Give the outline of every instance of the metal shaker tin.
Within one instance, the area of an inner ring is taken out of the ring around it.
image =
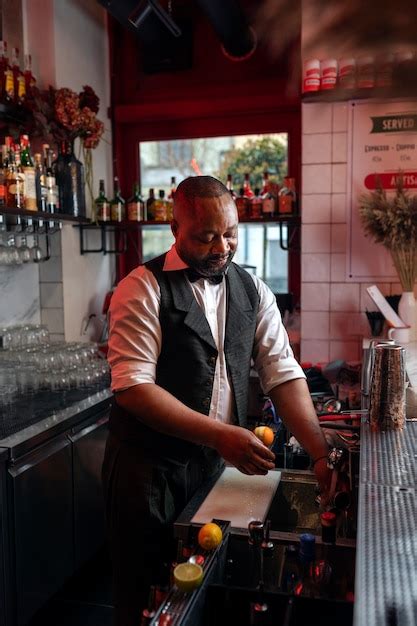
[[[403,346],[395,345],[379,344],[374,347],[370,386],[370,395],[369,416],[371,428],[379,431],[402,429],[405,423],[405,353]]]

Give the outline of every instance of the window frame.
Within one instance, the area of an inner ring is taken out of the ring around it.
[[[140,179],[139,143],[145,141],[181,140],[231,135],[252,134],[288,133],[288,173],[296,179],[298,191],[301,189],[301,108],[299,103],[290,106],[282,104],[280,98],[255,98],[250,102],[250,94],[245,98],[231,96],[229,98],[211,102],[191,101],[171,101],[166,103],[135,105],[120,105],[115,108],[114,130],[115,160],[115,175],[119,176],[123,193],[129,195],[133,182]],[[288,279],[289,291],[293,293],[295,302],[299,302],[301,271],[300,234],[299,229],[292,233],[293,226],[289,225],[288,237],[292,239],[293,247],[288,253]],[[142,255],[141,229],[138,229],[135,250],[119,255],[117,265],[117,279],[120,280],[136,266]]]

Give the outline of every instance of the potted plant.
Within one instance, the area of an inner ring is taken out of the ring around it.
[[[403,292],[399,304],[399,314],[403,321],[411,327],[410,338],[414,340],[416,322],[415,301],[413,290],[417,274],[417,196],[410,193],[404,186],[403,176],[399,174],[396,179],[396,187],[393,195],[389,195],[379,182],[375,191],[362,194],[359,199],[359,208],[360,216],[365,232],[372,237],[375,242],[381,243],[389,250],[402,287]]]

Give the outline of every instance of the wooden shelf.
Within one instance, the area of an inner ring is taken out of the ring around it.
[[[0,214],[5,215],[3,216],[12,215],[19,216],[25,218],[32,218],[37,220],[54,221],[74,222],[87,225],[91,223],[91,220],[83,217],[77,217],[62,213],[52,213],[37,211],[29,211],[24,209],[12,208],[13,207],[0,206]]]
[[[303,103],[325,102],[343,102],[351,100],[372,99],[391,99],[395,98],[408,99],[415,99],[417,96],[417,88],[402,86],[382,87],[366,88],[346,89],[338,88],[305,93],[300,98]]]

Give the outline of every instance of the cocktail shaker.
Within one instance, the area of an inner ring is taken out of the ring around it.
[[[405,422],[405,353],[404,348],[398,345],[378,344],[373,349],[373,356],[371,368],[369,416],[371,428],[380,431],[398,429],[403,429]]]

